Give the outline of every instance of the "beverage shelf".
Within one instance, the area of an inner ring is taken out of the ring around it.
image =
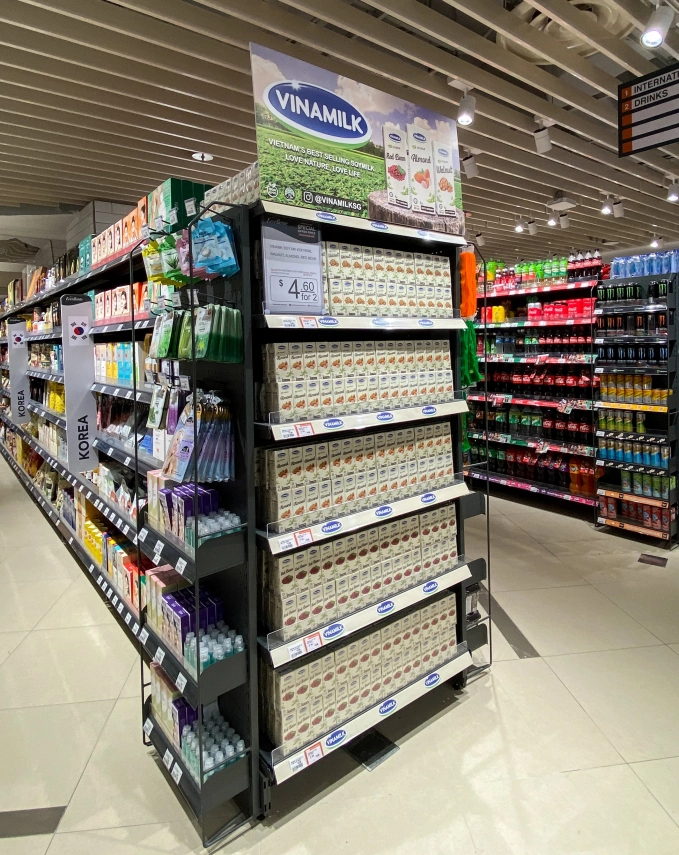
[[[632,411],[637,411],[663,413],[668,413],[668,407],[648,404],[640,404],[621,402],[611,402],[598,400],[594,402],[595,409],[618,409]]]
[[[593,407],[593,402],[589,400],[579,399],[575,399],[567,397],[559,398],[530,398],[518,396],[507,393],[488,393],[488,401],[491,406],[498,406],[504,404],[515,404],[525,406],[535,406],[547,408],[558,408],[561,412],[567,406],[572,406],[573,409],[584,410],[591,410]],[[485,401],[486,397],[485,393],[470,393],[467,397],[467,401]]]
[[[596,356],[592,354],[578,353],[572,353],[559,356],[552,354],[535,354],[523,355],[501,354],[482,355],[478,356],[478,362],[499,363],[510,363],[514,364],[518,363],[535,364],[590,364],[595,361]]]
[[[647,313],[668,311],[667,304],[653,303],[644,303],[637,301],[630,303],[624,303],[613,301],[601,303],[594,310],[595,315],[619,314],[635,312],[640,312]]]
[[[452,566],[439,575],[426,580],[419,579],[417,585],[394,594],[390,597],[347,615],[339,617],[303,635],[283,641],[278,638],[280,631],[259,639],[260,645],[268,654],[274,667],[279,667],[322,648],[340,639],[344,639],[363,628],[370,626],[434,595],[450,588],[471,577],[471,572],[465,560],[454,559]]]
[[[546,320],[544,319],[531,320],[525,319],[515,319],[502,322],[491,322],[475,321],[474,325],[481,329],[485,327],[489,329],[521,328],[554,327],[580,325],[592,325],[592,317],[583,317],[581,318],[553,319]]]
[[[670,507],[672,502],[638,495],[631,493],[622,492],[610,486],[605,486],[597,488],[597,495],[623,500],[630,501],[637,503],[665,509]]]
[[[616,334],[595,338],[595,344],[602,345],[614,343],[627,344],[668,344],[669,339],[667,335],[656,335]]]
[[[640,433],[611,430],[601,430],[597,429],[595,432],[596,437],[610,438],[614,439],[638,442],[649,444],[657,444],[664,445],[668,444],[671,440],[668,436],[662,435],[657,435],[646,433]]]
[[[66,428],[66,419],[64,414],[55,412],[49,408],[32,401],[27,401],[26,408],[37,415],[65,430]]]
[[[623,520],[598,517],[597,522],[598,524],[632,532],[644,536],[661,539],[666,541],[669,540],[669,532],[661,531],[637,525],[637,524]]]
[[[658,475],[668,476],[672,472],[676,471],[676,459],[671,459],[669,468],[654,467],[640,464],[622,462],[599,458],[596,458],[596,465],[598,466],[641,474]]]
[[[420,421],[467,412],[468,408],[466,401],[460,399],[449,402],[364,413],[324,417],[306,421],[282,423],[258,423],[270,432],[274,440],[279,441],[376,427],[386,424],[394,424],[415,421]]]
[[[500,298],[508,296],[518,296],[529,295],[539,293],[549,293],[559,291],[568,291],[594,288],[598,283],[597,279],[592,279],[573,282],[565,282],[554,284],[532,286],[528,288],[498,289],[487,288],[487,298]],[[483,289],[477,290],[477,296],[481,301],[484,296]]]
[[[132,399],[135,393],[132,387],[124,384],[104,383],[97,381],[90,386],[91,392],[110,395],[128,400]],[[138,386],[136,392],[136,401],[143,403],[150,404],[152,395],[145,385],[140,387]]]
[[[265,314],[254,319],[259,325],[273,329],[338,330],[355,330],[416,331],[425,329],[436,330],[462,330],[466,327],[462,318],[394,317],[338,316],[306,316]]]
[[[507,434],[488,432],[487,437],[489,441],[537,449],[539,453],[544,453],[549,451],[591,457],[596,456],[594,447],[573,443],[565,444],[537,438],[533,439],[518,437]],[[478,432],[469,429],[468,436],[474,439],[486,439],[486,431]]]
[[[596,506],[598,503],[596,498],[573,494],[568,491],[560,489],[556,487],[550,487],[526,480],[494,473],[485,473],[468,470],[467,475],[472,478],[485,481],[485,480],[505,486],[526,490],[526,491],[589,506]]]
[[[63,372],[52,371],[48,369],[38,369],[29,367],[26,372],[27,376],[54,382],[64,383],[64,377]]]
[[[282,533],[272,534],[258,532],[259,540],[268,547],[273,555],[291,551],[304,546],[357,530],[391,519],[441,504],[468,494],[469,490],[463,480],[448,486],[433,490],[414,496],[353,513],[314,525]]]
[[[308,744],[301,749],[283,757],[282,748],[276,748],[271,752],[261,752],[264,760],[272,770],[276,783],[280,784],[319,760],[339,747],[347,744],[353,739],[389,716],[427,693],[436,686],[451,679],[464,670],[472,665],[471,655],[464,645],[458,645],[455,655],[439,667],[377,703]]]
[[[635,365],[627,366],[622,366],[618,363],[608,364],[599,360],[594,372],[597,374],[646,374],[656,376],[660,375],[665,376],[668,372],[667,366],[652,365],[635,363]]]

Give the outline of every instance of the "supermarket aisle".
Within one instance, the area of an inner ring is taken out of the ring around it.
[[[361,769],[341,750],[291,781],[276,815],[222,850],[229,855],[311,855],[405,853],[409,855],[535,855],[595,852],[599,855],[674,855],[679,849],[679,556],[671,556],[666,569],[637,563],[640,546],[594,532],[582,521],[493,499],[493,585],[509,641],[496,633],[494,669],[458,695],[444,688],[384,722],[383,729],[402,749],[371,774]],[[4,462],[0,465],[0,855],[135,855],[168,852],[177,855],[202,852],[196,832],[139,738],[138,672],[130,643]],[[484,519],[467,524],[481,535]],[[29,827],[46,833],[15,837]],[[411,722],[427,721],[412,731]]]

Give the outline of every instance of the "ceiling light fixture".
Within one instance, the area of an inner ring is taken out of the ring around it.
[[[613,203],[613,214],[615,218],[619,218],[624,217],[625,212],[624,211],[624,207],[622,201],[618,200]]]
[[[465,93],[460,101],[457,114],[457,123],[463,126],[468,126],[474,124],[476,100],[473,95],[469,95],[465,89]]]
[[[672,202],[679,201],[679,182],[676,181],[672,181],[668,188],[667,193],[667,201]]]
[[[553,213],[549,215],[549,217],[546,224],[551,227],[554,227],[558,225],[558,221],[557,216]]]
[[[536,235],[538,231],[538,228],[536,223],[535,220],[529,220],[527,225],[529,234],[532,235]]]
[[[559,217],[559,224],[562,229],[568,229],[570,225],[570,222],[568,214],[561,214]]]
[[[656,249],[661,249],[663,245],[663,238],[656,236],[658,235],[653,235],[652,239],[650,243],[651,248]]]
[[[523,233],[525,229],[525,224],[523,218],[518,217],[515,222],[514,230],[518,233]]]
[[[607,197],[602,204],[601,210],[601,214],[606,215],[612,215],[613,211],[614,200],[609,197]]]
[[[475,240],[478,246],[484,246],[486,242],[485,238],[482,233],[478,232],[475,236]]]
[[[674,10],[667,5],[660,3],[652,13],[644,30],[641,36],[641,43],[648,48],[657,48],[662,45],[674,20]]]
[[[203,152],[195,152],[190,156],[195,160],[202,162],[209,162],[213,160],[213,155]]]
[[[465,174],[468,179],[472,179],[479,176],[479,170],[475,160],[475,157],[471,154],[466,157],[462,159],[462,166],[464,170]]]

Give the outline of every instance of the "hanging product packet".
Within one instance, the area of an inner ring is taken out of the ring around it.
[[[157,358],[167,358],[170,353],[170,347],[172,340],[175,316],[174,310],[167,310],[161,317],[161,324],[160,337],[157,349]]]
[[[183,315],[182,319],[177,355],[179,359],[191,359],[191,313],[187,310]],[[196,313],[194,309],[194,318]]]
[[[211,304],[198,307],[196,314],[195,335],[195,359],[205,359],[209,349],[210,339],[214,317],[214,306]]]
[[[144,262],[146,273],[146,278],[151,281],[163,279],[163,267],[158,243],[154,240],[149,240],[142,250],[142,257]]]
[[[189,400],[184,408],[180,417],[169,449],[166,456],[162,471],[163,475],[173,480],[181,482],[185,479],[194,451],[194,412],[193,401]],[[196,413],[198,432],[200,432],[201,404],[197,403]]]
[[[167,387],[157,383],[153,388],[152,396],[147,419],[147,428],[159,429],[162,425],[167,399]]]

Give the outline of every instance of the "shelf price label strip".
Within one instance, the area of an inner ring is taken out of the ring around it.
[[[503,486],[526,490],[526,491],[561,499],[578,504],[582,504],[590,506],[595,506],[598,504],[596,499],[572,494],[547,487],[542,487],[536,484],[531,484],[514,479],[511,476],[507,477],[500,475],[480,473],[471,470],[467,472],[468,477],[482,480],[488,480],[493,483],[497,483]]]
[[[664,540],[669,540],[669,533],[635,525],[631,523],[600,517],[598,517],[598,524],[612,527],[633,532],[645,536],[652,537]]]
[[[272,554],[278,554],[333,537],[341,533],[345,533],[370,526],[386,520],[442,503],[468,494],[470,490],[461,482],[450,486],[434,490],[409,498],[399,500],[322,523],[282,534],[264,536]]]
[[[426,419],[451,415],[468,411],[468,407],[464,399],[451,402],[368,413],[325,417],[302,422],[291,423],[271,424],[271,431],[275,440],[286,440],[359,429]]]
[[[277,749],[274,750],[273,769],[276,783],[281,783],[319,760],[339,747],[345,745],[354,738],[427,693],[436,686],[452,678],[472,665],[471,655],[465,650],[446,663],[371,707],[321,737],[311,744],[285,758],[276,758]]]
[[[391,597],[345,617],[338,618],[331,623],[317,629],[304,636],[286,642],[268,650],[273,666],[279,667],[334,642],[340,638],[344,638],[361,629],[375,623],[431,596],[449,588],[471,577],[471,573],[466,563],[455,567],[438,576],[423,582],[407,590],[396,593]]]
[[[409,330],[413,331],[426,330],[462,330],[466,327],[462,318],[421,318],[387,317],[337,316],[320,315],[316,316],[279,315],[269,314],[264,316],[264,322],[268,328],[276,329],[361,330]]]

